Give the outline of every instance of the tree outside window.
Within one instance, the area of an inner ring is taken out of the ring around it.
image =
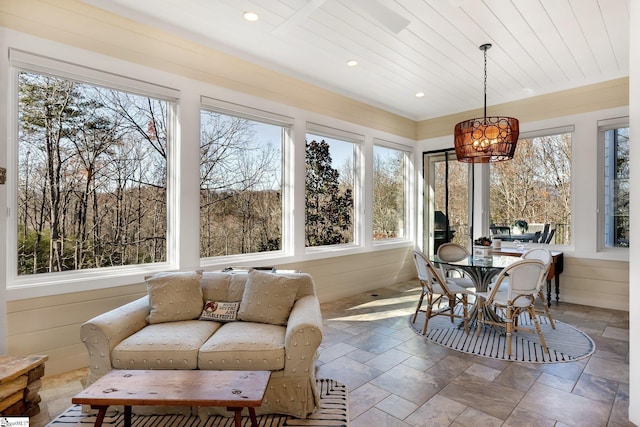
[[[354,242],[354,215],[353,180],[354,173],[353,162],[354,144],[350,142],[308,134],[306,144],[306,175],[305,192],[306,196],[305,235],[306,247],[311,247],[349,243]]]
[[[405,215],[406,197],[405,191],[406,185],[406,153],[396,149],[375,145],[373,151],[374,158],[373,169],[373,240],[380,240],[405,238]]]
[[[25,275],[159,262],[167,260],[167,211],[166,207],[167,175],[167,126],[169,102],[162,100],[47,75],[24,71],[18,73],[18,105],[17,274]]]
[[[604,145],[604,242],[606,247],[629,247],[629,193],[630,189],[629,176],[629,127],[605,130],[604,134],[605,138]]]
[[[287,130],[281,126],[204,110],[201,114],[200,166],[200,257],[210,257],[275,251],[282,249],[282,152],[283,138]]]
[[[560,134],[519,139],[513,160],[491,163],[490,192],[490,224],[511,226],[515,233],[517,221],[524,221],[527,225],[527,239],[531,240],[536,233],[543,234],[546,223],[549,229],[554,231],[550,244],[571,244],[571,133]]]

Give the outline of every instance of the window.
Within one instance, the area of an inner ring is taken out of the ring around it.
[[[283,141],[289,131],[288,126],[202,109],[201,116],[200,160],[200,257],[210,257],[276,251],[282,249],[283,210],[282,183]]]
[[[374,144],[373,153],[373,239],[377,241],[402,238],[406,238],[406,205],[407,199],[406,195],[407,159],[407,152]]]
[[[491,164],[490,189],[490,225],[495,226],[506,226],[511,228],[511,240],[519,239],[538,242],[544,239],[544,243],[571,244],[571,145],[572,131],[521,138],[518,142],[514,158],[510,160]]]
[[[629,247],[629,190],[629,127],[617,127],[615,128],[603,129],[604,137],[604,198],[604,247]]]
[[[350,243],[354,243],[354,179],[355,175],[354,160],[354,143],[345,140],[308,133],[306,137],[306,175],[305,192],[306,198],[305,237],[306,247],[312,247]]]
[[[17,276],[97,268],[165,262],[167,257],[167,153],[172,105],[170,101],[40,72],[17,68],[18,114],[16,214]]]

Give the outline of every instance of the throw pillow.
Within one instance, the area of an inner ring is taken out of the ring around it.
[[[203,271],[199,270],[194,272],[183,272],[159,273],[152,276],[145,277],[149,299],[150,311],[146,321],[151,324],[196,319],[201,313],[203,306],[203,300],[200,282]]]
[[[220,302],[208,300],[205,304],[199,320],[209,320],[223,322],[235,321],[237,317],[237,313],[240,303],[238,302]]]
[[[238,314],[239,320],[278,325],[285,325],[296,298],[299,285],[298,279],[260,271],[253,269],[249,274],[244,290]]]

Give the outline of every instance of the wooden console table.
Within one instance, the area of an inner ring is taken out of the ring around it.
[[[252,427],[258,427],[255,408],[261,406],[270,376],[270,371],[159,370],[112,370],[72,398],[72,403],[87,404],[98,411],[94,427],[101,427],[108,405],[124,405],[124,427],[131,427],[131,409],[132,405],[163,406],[220,406],[234,412],[235,427],[240,427],[242,422],[241,412],[244,407],[248,408]]]
[[[9,416],[26,416],[31,417],[38,414],[40,410],[39,404],[41,399],[38,393],[41,387],[41,382],[40,378],[44,375],[44,364],[48,357],[43,355],[38,356],[0,356],[0,415]]]
[[[559,251],[550,251],[552,256],[552,261],[547,278],[547,305],[551,306],[551,280],[554,279],[555,287],[555,296],[556,304],[559,304],[560,284],[560,275],[563,271],[563,252]],[[515,256],[520,257],[528,249],[521,250],[509,247],[503,247],[499,249],[493,249],[492,253],[496,255]]]

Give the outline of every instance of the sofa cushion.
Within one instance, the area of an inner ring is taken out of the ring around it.
[[[225,324],[201,346],[198,358],[198,368],[210,370],[270,370],[274,371],[284,369],[285,359],[285,337],[286,327],[277,325],[247,322],[234,322]]]
[[[239,306],[239,302],[224,302],[208,300],[205,305],[201,314],[198,320],[209,320],[223,322],[235,321],[237,318],[237,313]]]
[[[185,320],[197,319],[201,313],[203,306],[203,300],[200,280],[203,272],[199,270],[194,272],[177,272],[159,273],[152,276],[145,277],[149,299],[150,312],[147,318],[148,323],[152,324]]]
[[[222,324],[215,322],[203,322],[196,320],[189,320],[149,325],[119,343],[112,351],[113,367],[119,369],[196,369],[198,353],[200,348],[214,332],[220,328]]]
[[[295,278],[253,270],[249,274],[245,287],[238,314],[239,319],[245,321],[282,325],[286,324],[291,310],[295,301],[299,285],[299,281]]]

